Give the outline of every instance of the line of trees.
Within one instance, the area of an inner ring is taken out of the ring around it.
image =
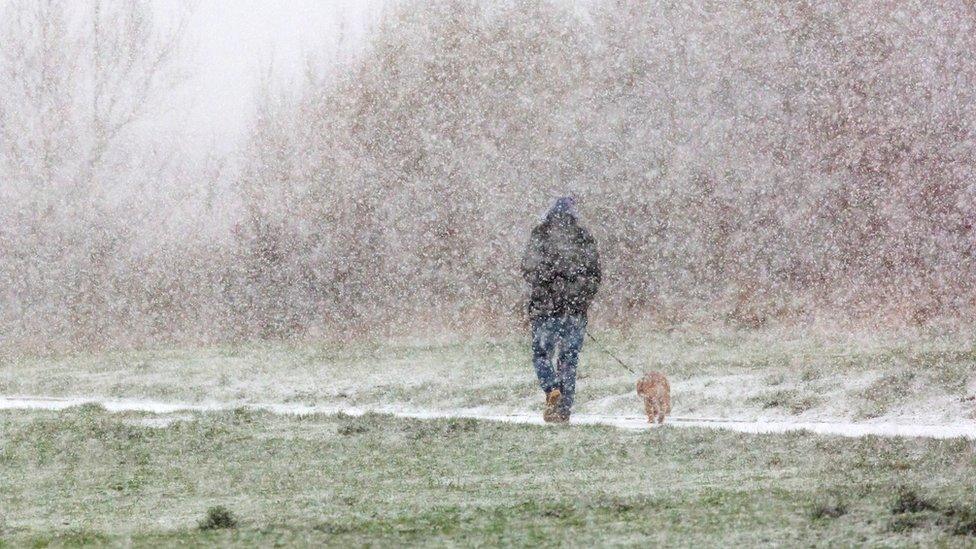
[[[8,305],[0,315],[12,346],[75,341],[78,345],[295,336],[327,337],[421,333],[437,327],[459,332],[511,331],[520,327],[522,288],[516,265],[531,226],[553,198],[570,192],[581,196],[583,215],[599,241],[607,277],[593,312],[600,320],[617,324],[719,322],[748,327],[831,318],[921,324],[944,318],[969,319],[972,315],[976,205],[976,8],[964,0],[895,3],[865,0],[793,1],[770,4],[609,0],[578,7],[557,2],[442,0],[401,4],[386,14],[361,55],[338,75],[310,72],[298,91],[265,93],[240,158],[234,192],[219,201],[235,204],[229,230],[187,231],[177,246],[145,245],[144,230],[128,222],[140,209],[110,209],[98,219],[125,228],[122,238],[103,228],[55,247],[37,229],[64,231],[66,223],[45,217],[30,195],[80,209],[76,221],[107,206],[66,199],[61,187],[84,173],[96,190],[147,178],[144,161],[128,157],[104,178],[82,160],[22,163],[8,141],[14,112],[35,113],[52,128],[75,127],[44,119],[45,105],[0,109],[0,159],[8,194],[32,205],[0,213],[0,295]],[[99,105],[83,85],[86,140],[97,144]],[[43,69],[18,66],[31,55],[4,55],[2,83]],[[37,24],[55,20],[45,15],[35,23],[7,27],[43,43]],[[137,46],[147,60],[165,50],[165,37]],[[23,165],[55,165],[59,171],[16,172]],[[46,44],[45,52],[71,52],[71,48]],[[93,73],[112,74],[111,64],[102,64]],[[47,101],[76,101],[56,92]],[[116,266],[110,277],[98,261]]]

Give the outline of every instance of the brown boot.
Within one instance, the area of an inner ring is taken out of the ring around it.
[[[563,417],[559,410],[562,398],[561,391],[557,388],[556,388],[549,391],[546,396],[546,404],[543,414],[543,418],[546,423],[561,423],[567,421],[568,419]]]

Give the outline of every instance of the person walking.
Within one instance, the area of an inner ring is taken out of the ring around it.
[[[572,196],[558,199],[547,213],[543,221],[533,229],[522,263],[522,275],[531,288],[528,304],[528,310],[532,333],[533,365],[541,387],[546,396],[543,418],[548,423],[564,423],[569,421],[575,395],[576,371],[587,325],[587,310],[601,283],[600,261],[595,240],[589,232],[579,224],[576,200]]]

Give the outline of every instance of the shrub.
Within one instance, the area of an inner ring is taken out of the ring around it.
[[[819,400],[814,396],[802,394],[795,390],[780,390],[753,397],[751,401],[759,404],[763,409],[780,408],[787,410],[790,414],[797,415],[814,408],[818,404]]]
[[[812,509],[810,515],[815,520],[827,518],[835,519],[848,513],[848,508],[846,504],[842,502],[831,501],[816,504]]]
[[[891,509],[892,514],[916,513],[925,511],[938,510],[936,504],[918,495],[914,490],[908,489],[902,489]]]
[[[223,506],[218,505],[209,508],[204,519],[200,521],[199,526],[200,530],[214,530],[235,528],[238,524],[237,520],[233,515],[230,510]]]
[[[351,416],[344,414],[338,416],[342,421],[342,425],[337,429],[337,433],[344,436],[357,435],[366,433],[381,425],[383,419],[383,415],[370,412],[357,416]]]
[[[950,530],[953,535],[962,536],[976,536],[976,509],[969,507],[953,507],[945,512],[946,517]]]
[[[337,429],[337,433],[344,436],[348,436],[362,434],[367,433],[368,429],[365,425],[361,424],[351,423],[352,424],[343,425]]]

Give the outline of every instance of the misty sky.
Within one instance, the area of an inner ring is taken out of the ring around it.
[[[200,0],[193,11],[189,33],[189,48],[193,61],[193,79],[186,91],[191,109],[190,134],[202,144],[212,142],[220,152],[231,149],[242,133],[252,113],[252,102],[258,81],[270,69],[276,81],[283,84],[300,76],[306,53],[311,52],[321,59],[337,54],[342,35],[346,36],[345,48],[353,48],[360,44],[366,25],[379,17],[383,0]],[[179,0],[156,0],[155,6],[164,13],[177,8]]]

